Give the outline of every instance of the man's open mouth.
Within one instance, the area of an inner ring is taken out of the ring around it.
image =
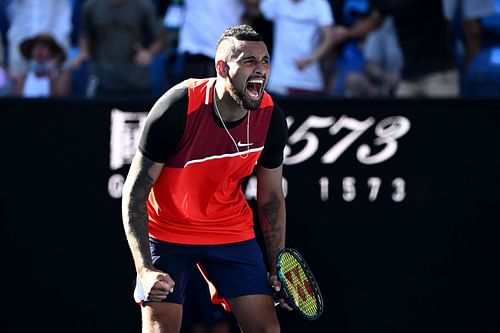
[[[248,95],[254,99],[258,98],[262,92],[264,87],[264,81],[263,77],[258,79],[251,79],[247,82],[246,89]]]

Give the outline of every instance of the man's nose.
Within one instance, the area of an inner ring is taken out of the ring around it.
[[[265,73],[266,71],[266,67],[264,63],[260,62],[256,65],[255,69],[255,73],[259,75],[261,75]]]

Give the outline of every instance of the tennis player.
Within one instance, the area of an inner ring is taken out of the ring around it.
[[[221,36],[216,46],[216,78],[190,79],[176,85],[159,98],[149,113],[141,138],[138,150],[133,160],[124,186],[122,207],[124,228],[137,273],[135,300],[142,305],[142,332],[180,332],[184,298],[190,275],[199,267],[211,288],[213,302],[218,302],[233,312],[243,332],[280,332],[280,326],[276,315],[272,294],[281,289],[274,265],[276,255],[285,245],[285,202],[282,187],[282,172],[283,152],[287,137],[287,127],[284,114],[265,91],[270,72],[270,59],[267,48],[259,36],[249,25],[240,25],[227,29]],[[242,190],[243,180],[254,172],[257,178],[257,202],[260,225],[270,266],[266,269],[264,257],[255,238],[252,212]],[[291,310],[282,300],[282,307]]]

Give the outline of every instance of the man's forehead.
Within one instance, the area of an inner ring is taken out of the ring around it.
[[[260,41],[254,41],[236,40],[235,38],[234,43],[236,53],[234,54],[235,58],[239,58],[251,56],[255,56],[259,58],[266,57],[264,56],[269,56],[267,48],[264,42]]]

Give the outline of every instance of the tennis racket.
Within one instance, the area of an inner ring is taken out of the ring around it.
[[[290,248],[285,248],[278,253],[276,261],[277,272],[277,276],[281,284],[281,292],[277,297],[283,297],[287,304],[297,313],[303,318],[307,320],[316,320],[323,313],[323,298],[318,285],[309,267],[302,256],[297,250]]]

